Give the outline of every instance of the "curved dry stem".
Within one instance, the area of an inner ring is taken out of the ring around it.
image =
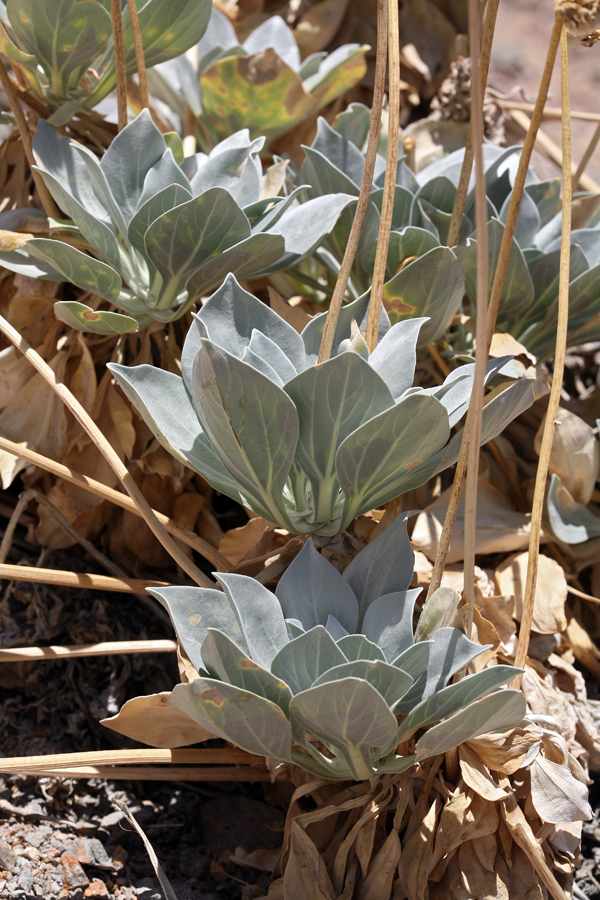
[[[387,0],[377,0],[377,50],[373,99],[364,171],[360,192],[350,234],[328,311],[320,347],[318,363],[324,362],[330,358],[337,323],[356,254],[369,202],[378,148],[385,83],[385,75],[387,55]]]
[[[140,100],[143,108],[149,108],[149,100],[145,61],[143,45],[137,9],[136,0],[127,0],[134,46],[140,96]]]
[[[0,449],[26,460],[33,465],[37,466],[76,486],[88,491],[140,517],[142,513],[130,497],[68,467],[5,438],[0,435]],[[171,535],[196,551],[217,567],[218,572],[228,572],[231,567],[230,561],[210,544],[197,535],[179,525],[171,518],[153,509],[152,511],[158,520]],[[0,549],[0,561],[2,561]]]
[[[515,660],[516,667],[522,667],[526,662],[532,624],[538,569],[540,537],[547,479],[556,421],[561,395],[567,340],[569,301],[570,255],[572,195],[571,144],[568,43],[567,28],[557,15],[560,31],[561,67],[562,144],[563,165],[562,220],[557,331],[552,384],[542,438],[533,499],[528,555],[528,562],[519,639]],[[521,678],[519,675],[511,685],[520,686]]]
[[[178,565],[193,579],[195,583],[204,587],[214,587],[214,583],[197,568],[170,536],[156,517],[127,468],[109,442],[83,407],[68,388],[56,379],[55,373],[42,358],[4,318],[0,315],[0,331],[18,348],[52,388],[83,427],[95,445],[112,468],[153,533]]]
[[[121,0],[111,0],[111,12],[113,32],[117,98],[118,114],[118,130],[121,131],[127,124],[127,112],[126,61],[124,43]]]
[[[380,222],[370,297],[366,342],[370,353],[377,347],[379,325],[391,229],[396,186],[400,120],[400,57],[398,0],[388,0],[388,42],[389,120],[385,179]]]
[[[473,140],[476,176],[475,201],[477,240],[476,315],[476,357],[474,379],[469,408],[471,423],[467,465],[464,536],[464,596],[467,606],[465,627],[466,635],[471,636],[474,612],[476,516],[479,463],[479,448],[481,428],[485,375],[488,352],[486,345],[486,322],[488,299],[488,273],[489,269],[488,248],[486,187],[483,156],[483,93],[479,69],[479,0],[469,0],[469,42],[472,49],[471,106],[471,131]]]
[[[36,566],[25,566],[2,563],[0,567],[0,579],[29,582],[66,587],[85,589],[137,594],[144,595],[146,590],[150,588],[171,586],[167,583],[159,581],[123,578],[117,578],[110,576],[88,573],[77,573],[64,570],[47,569]]]
[[[26,117],[21,106],[12,82],[2,59],[0,57],[0,82],[5,93],[13,114],[15,118],[23,146],[41,202],[48,217],[53,218],[61,218],[61,214],[40,174],[33,168],[36,164],[32,148],[32,141]]]
[[[461,172],[453,207],[452,215],[448,235],[448,246],[452,247],[458,243],[464,210],[466,202],[474,157],[473,129],[472,122],[469,131]],[[482,39],[481,56],[481,83],[482,95],[485,90],[489,71],[493,38],[499,4],[499,0],[489,0],[486,15]],[[473,52],[471,47],[470,53],[473,61]],[[472,65],[472,74],[474,70]]]

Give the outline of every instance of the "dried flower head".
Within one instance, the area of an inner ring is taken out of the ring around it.
[[[589,34],[592,30],[598,26],[598,20],[600,17],[600,0],[555,0],[555,10],[557,14],[561,14],[565,21],[568,31],[582,38]]]

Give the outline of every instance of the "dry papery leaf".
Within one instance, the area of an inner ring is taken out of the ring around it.
[[[476,554],[511,552],[525,548],[528,544],[529,536],[529,516],[511,509],[502,493],[480,477],[478,484],[477,513]],[[450,493],[450,488],[442,494],[418,516],[413,530],[412,539],[430,560],[434,560],[437,552],[438,541],[441,533]],[[463,494],[452,536],[447,562],[449,564],[462,560],[464,549],[464,496]]]
[[[261,556],[269,551],[271,547],[275,526],[257,515],[248,521],[244,526],[232,529],[226,532],[219,544],[219,552],[228,558],[232,565],[236,565],[243,560]],[[245,569],[243,574],[254,574]]]
[[[574,500],[586,506],[591,499],[600,469],[600,445],[591,427],[583,419],[563,408],[559,408],[555,424],[555,429],[549,467],[550,473],[558,475]],[[540,453],[542,434],[546,419],[545,415],[536,434],[534,443],[536,451]]]
[[[540,553],[538,560],[538,572],[533,614],[532,629],[539,634],[552,634],[565,631],[567,624],[565,605],[567,597],[567,581],[562,567],[554,560]],[[515,598],[515,619],[521,620],[528,561],[528,553],[521,553],[510,557],[497,568],[495,575],[498,593]]]
[[[215,735],[205,730],[190,718],[171,705],[171,692],[161,692],[161,693],[133,698],[127,701],[116,716],[101,720],[101,724],[125,736],[155,748],[170,749],[187,746],[200,742],[214,739]]]

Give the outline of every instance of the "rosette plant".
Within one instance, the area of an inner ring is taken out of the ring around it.
[[[346,195],[331,195],[297,204],[299,189],[286,196],[264,196],[260,151],[264,139],[251,140],[246,129],[221,142],[208,156],[199,153],[178,163],[146,109],[118,134],[100,161],[84,146],[61,136],[41,120],[33,144],[38,169],[57,204],[71,219],[54,225],[83,242],[89,253],[60,240],[41,238],[28,239],[19,250],[0,253],[0,263],[14,271],[41,278],[67,281],[110,302],[129,315],[91,309],[78,301],[56,302],[55,314],[73,328],[104,334],[134,332],[152,321],[170,322],[184,314],[203,296],[218,286],[229,271],[247,279],[292,266],[313,252],[327,236],[342,209],[354,199]]]
[[[356,517],[421,484],[456,461],[461,435],[450,438],[450,430],[467,411],[473,375],[473,365],[456,368],[440,387],[425,390],[413,385],[417,336],[426,320],[414,319],[391,326],[384,312],[381,319],[379,344],[370,356],[360,332],[367,314],[367,297],[343,307],[335,336],[332,358],[322,364],[317,363],[325,315],[314,317],[300,335],[274,311],[240,287],[231,275],[198,312],[183,345],[182,377],[148,365],[131,367],[110,363],[110,369],[155,436],[179,460],[201,474],[215,488],[291,532],[329,534],[340,532]],[[534,400],[531,382],[523,379],[494,394],[483,410],[482,441],[490,440]],[[508,361],[507,357],[488,364],[488,380]]]
[[[404,513],[382,534],[360,552],[341,575],[315,548],[310,538],[284,574],[274,595],[250,576],[216,574],[223,591],[190,587],[170,587],[150,590],[169,611],[181,645],[197,673],[188,683],[176,685],[170,698],[173,705],[208,731],[247,751],[298,765],[320,778],[365,780],[383,773],[400,773],[419,761],[444,752],[482,733],[507,730],[521,723],[527,708],[521,691],[500,688],[522,670],[500,664],[467,676],[447,687],[449,679],[490,647],[471,642],[454,624],[458,594],[443,587],[425,605],[413,634],[413,612],[419,589],[409,589],[414,566]],[[399,743],[410,749],[398,753]]]
[[[280,16],[272,16],[254,30],[241,45],[238,41],[235,30],[225,15],[214,6],[208,26],[197,46],[194,61],[187,53],[160,65],[149,73],[149,83],[154,95],[166,103],[165,114],[175,113],[183,124],[185,103],[196,119],[198,141],[205,151],[245,126],[253,137],[264,135],[269,142],[286,133],[351,88],[362,78],[366,70],[365,54],[370,47],[351,44],[341,46],[331,53],[321,52],[312,54],[303,61],[294,34]]]
[[[82,107],[91,108],[112,91],[116,81],[111,13],[111,0],[7,0],[0,3],[0,49],[19,70],[31,90],[51,107],[56,108],[51,118],[54,124],[65,124]],[[201,38],[207,26],[212,6],[211,0],[138,0],[138,15],[146,66],[152,66],[183,53]],[[135,50],[128,9],[122,9],[127,76],[136,72]]]
[[[392,322],[415,316],[430,316],[429,325],[421,330],[420,345],[436,339],[447,331],[463,297],[463,288],[474,302],[476,269],[476,236],[474,232],[474,188],[468,195],[458,247],[445,247],[464,151],[459,150],[413,174],[403,161],[399,162],[383,299]],[[559,178],[540,181],[530,167],[522,200],[496,328],[509,333],[543,361],[554,352],[557,316],[561,218]],[[312,185],[306,196],[314,198],[336,190],[358,196],[364,165],[364,148],[368,127],[368,110],[356,103],[338,117],[333,127],[320,118],[313,146],[304,148],[306,157],[300,172],[301,183]],[[580,197],[577,215],[579,227],[572,231],[570,306],[568,342],[571,346],[600,338],[600,327],[594,316],[600,309],[600,218],[594,198]],[[501,148],[484,145],[489,223],[490,288],[493,280],[518,162],[520,147]],[[385,173],[385,159],[378,157],[368,211],[352,275],[356,294],[368,290],[376,251]],[[325,245],[337,260],[341,260],[351,226],[351,215],[343,214]]]

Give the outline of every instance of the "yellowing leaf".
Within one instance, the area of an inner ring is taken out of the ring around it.
[[[127,737],[153,747],[167,749],[176,748],[208,740],[214,739],[215,735],[205,730],[190,718],[171,705],[171,695],[169,691],[155,694],[133,698],[127,701],[116,716],[101,720],[101,724]]]

